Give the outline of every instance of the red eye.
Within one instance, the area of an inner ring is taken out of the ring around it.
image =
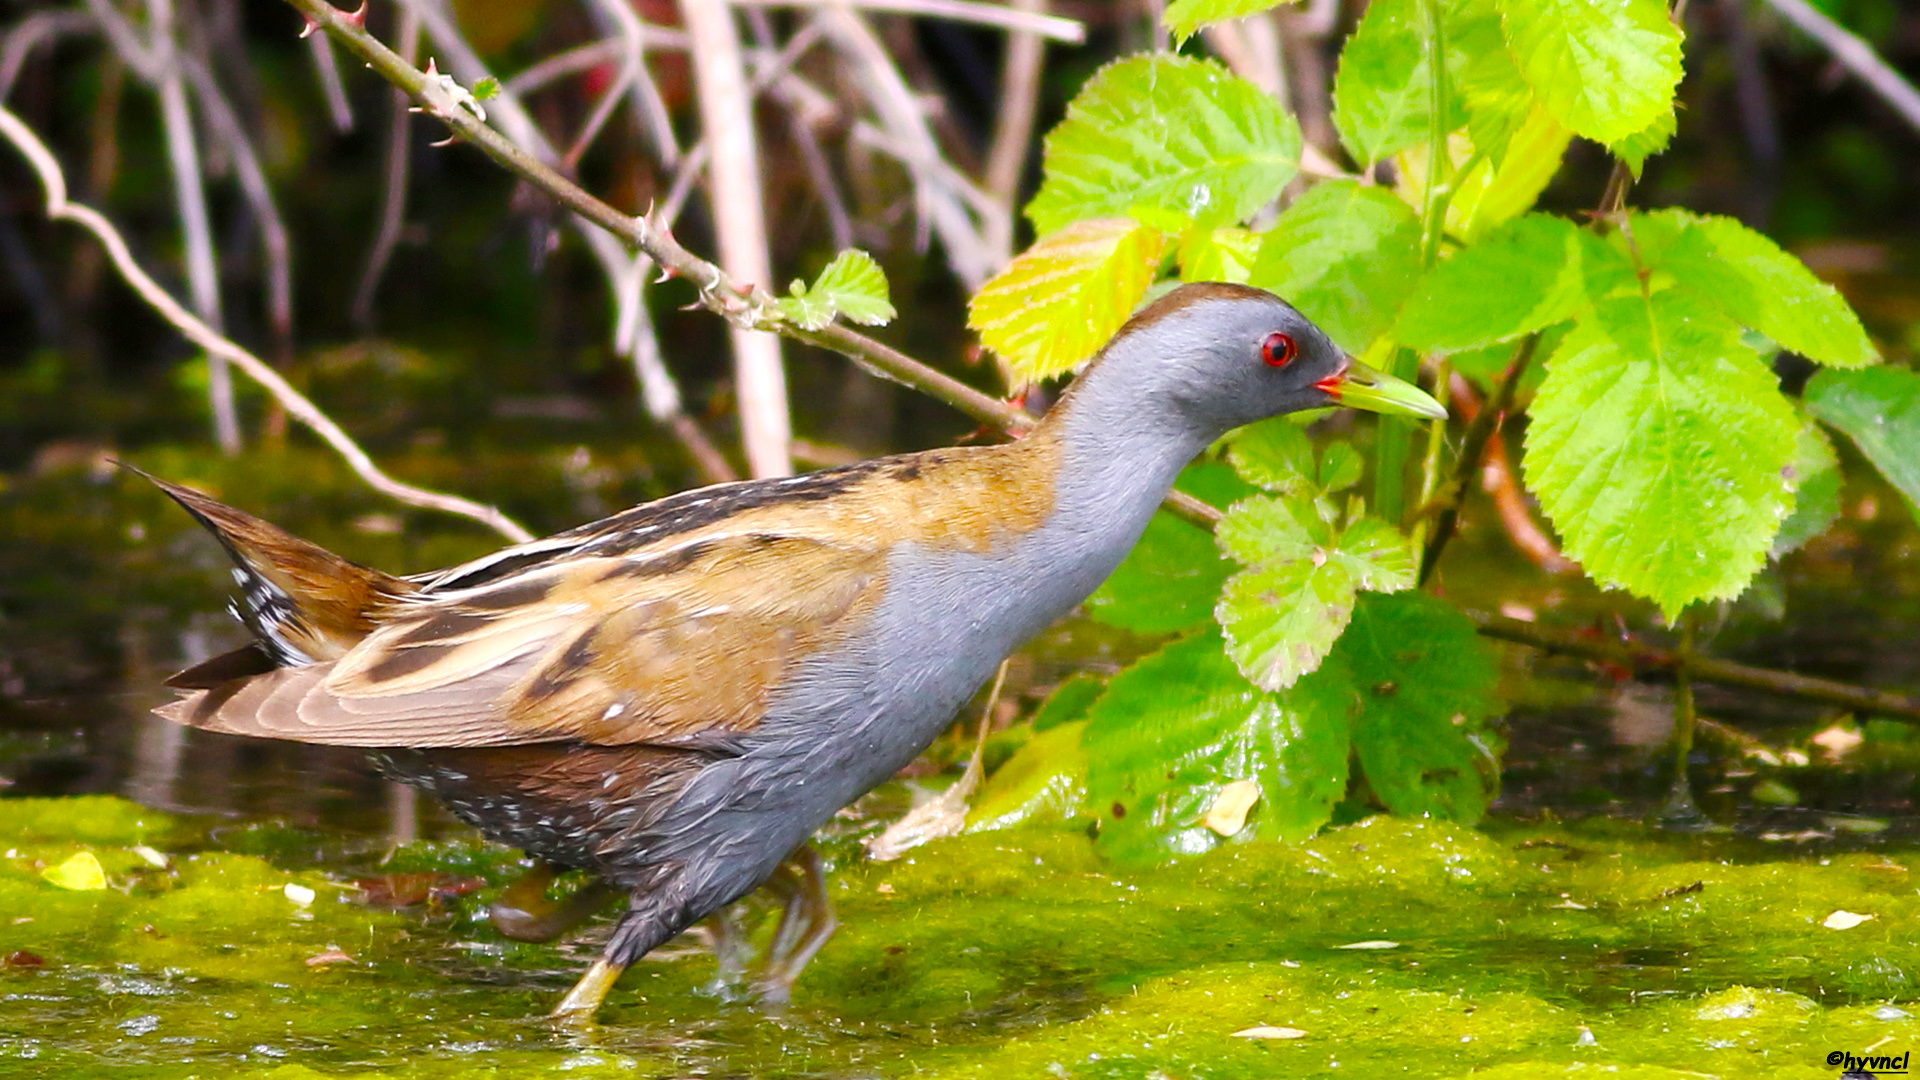
[[[1274,332],[1267,336],[1262,345],[1262,357],[1265,363],[1274,367],[1283,367],[1295,358],[1297,351],[1296,343],[1292,337],[1282,332]]]

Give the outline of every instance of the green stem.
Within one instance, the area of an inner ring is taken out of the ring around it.
[[[1423,264],[1430,268],[1437,260],[1451,193],[1446,119],[1448,112],[1444,27],[1439,0],[1422,0],[1426,36],[1425,49],[1430,80],[1429,155],[1422,227]],[[1412,443],[1412,421],[1384,416],[1378,422],[1375,453],[1374,512],[1389,522],[1400,523],[1405,506],[1405,467]],[[1417,377],[1418,357],[1408,349],[1397,349],[1384,366],[1389,374],[1412,382]],[[1434,479],[1430,472],[1422,478],[1422,489],[1430,489]]]

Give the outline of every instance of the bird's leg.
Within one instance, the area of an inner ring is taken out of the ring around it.
[[[685,883],[675,870],[632,890],[628,910],[622,914],[602,954],[552,1011],[551,1019],[571,1024],[588,1024],[620,976],[633,962],[687,928],[697,916],[685,892]]]
[[[758,983],[763,1003],[774,1008],[785,1004],[800,973],[839,926],[826,887],[819,856],[809,845],[797,847],[766,885],[784,898],[785,906]]]
[[[753,951],[741,924],[739,904],[726,906],[709,917],[695,931],[704,939],[716,957],[717,968],[715,977],[707,991],[724,1000],[736,1000]]]
[[[586,884],[562,901],[549,901],[544,895],[547,888],[564,868],[542,860],[510,885],[490,907],[490,919],[500,934],[514,940],[530,942],[552,941],[605,906],[618,891],[597,879]]]

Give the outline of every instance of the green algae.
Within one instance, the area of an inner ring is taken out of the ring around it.
[[[0,1076],[363,1078],[666,1076],[1205,1077],[1330,1076],[1532,1077],[1830,1076],[1829,1051],[1902,1053],[1920,1039],[1919,891],[1910,868],[1920,850],[1861,839],[1859,850],[1811,852],[1729,836],[1674,833],[1611,819],[1565,824],[1495,820],[1482,828],[1374,817],[1296,845],[1242,844],[1157,868],[1116,867],[1100,860],[1083,828],[1038,823],[939,841],[886,865],[856,860],[842,842],[831,886],[844,924],[778,1018],[711,994],[712,958],[682,942],[635,966],[592,1031],[557,1030],[538,1018],[592,956],[593,944],[532,945],[503,941],[485,922],[485,905],[519,868],[517,856],[465,836],[403,846],[386,857],[321,859],[267,827],[215,830],[108,797],[0,801]],[[81,850],[96,854],[109,887],[80,893],[48,884],[41,871]],[[444,896],[410,887],[371,904],[382,883],[460,882]],[[214,837],[250,837],[255,854],[214,848]],[[1871,917],[1833,925],[1834,911]],[[135,846],[164,850],[164,868]]]

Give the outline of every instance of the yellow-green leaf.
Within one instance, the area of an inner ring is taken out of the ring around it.
[[[61,888],[76,891],[90,891],[106,889],[107,882],[103,867],[91,851],[81,851],[58,864],[43,871],[42,877],[50,883]]]
[[[1058,374],[1093,356],[1125,321],[1150,284],[1159,262],[1163,239],[1158,231],[1124,217],[1078,222],[1042,238],[981,289],[970,304],[969,325],[979,333],[984,344],[1008,360],[1019,374],[1036,380]]]
[[[1178,42],[1183,42],[1206,25],[1260,13],[1293,0],[1173,0],[1162,14],[1161,21]]]

